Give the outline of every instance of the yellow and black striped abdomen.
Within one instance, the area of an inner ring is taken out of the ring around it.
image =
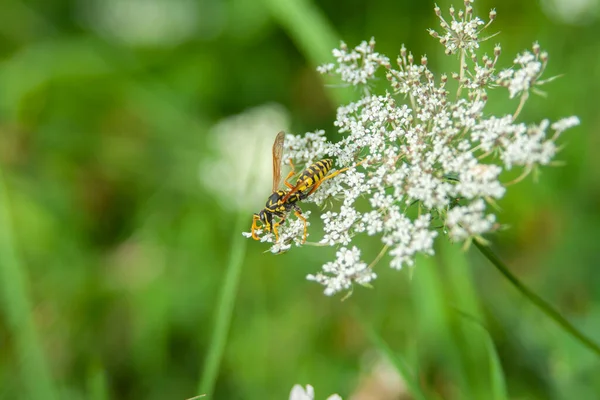
[[[302,192],[310,188],[323,179],[331,169],[333,165],[333,161],[330,159],[325,159],[316,162],[312,164],[304,170],[297,180],[296,186],[298,187],[298,191]]]

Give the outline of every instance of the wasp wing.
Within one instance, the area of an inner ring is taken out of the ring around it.
[[[277,135],[274,142],[272,151],[273,163],[273,181],[272,192],[276,192],[279,186],[281,175],[281,165],[285,135],[284,131],[280,131]]]

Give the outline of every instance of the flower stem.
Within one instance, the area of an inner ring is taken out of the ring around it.
[[[461,48],[460,57],[460,65],[459,78],[459,82],[457,92],[457,99],[459,98],[461,94],[465,68],[465,62],[466,64],[465,55],[465,50]]]
[[[595,353],[600,357],[600,346],[585,335],[576,328],[548,303],[532,291],[519,280],[516,276],[512,274],[506,266],[490,248],[474,241],[474,244],[485,257],[513,284],[522,294],[542,311],[582,344]]]
[[[205,361],[203,372],[199,386],[199,393],[210,396],[213,392],[226,343],[238,288],[241,271],[246,250],[246,239],[242,236],[241,232],[244,228],[247,216],[240,210],[233,231],[233,236],[231,242],[231,251],[221,292],[217,307],[217,313],[215,322]]]
[[[380,252],[373,261],[368,267],[368,269],[373,269],[381,259],[386,253],[389,248],[389,245],[385,245]]]
[[[523,108],[525,103],[527,100],[529,96],[529,92],[525,91],[521,96],[519,104],[517,109],[514,114],[513,113],[512,120],[514,122],[516,120]]]

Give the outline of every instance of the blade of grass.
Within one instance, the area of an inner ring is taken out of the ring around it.
[[[593,352],[600,357],[600,346],[577,329],[548,303],[532,291],[519,280],[516,276],[511,273],[507,267],[493,251],[488,247],[474,241],[473,243],[479,250],[511,283],[519,291],[545,314],[557,323],[560,327]]]
[[[403,358],[393,351],[380,335],[376,331],[366,318],[362,316],[359,310],[355,307],[354,312],[357,319],[361,324],[363,329],[373,344],[390,362],[396,369],[408,387],[411,395],[417,400],[426,400],[427,397],[422,390],[418,382],[413,375],[407,363]]]
[[[26,271],[19,259],[13,237],[11,215],[6,185],[1,170],[0,172],[0,283],[3,296],[2,306],[6,320],[16,347],[16,356],[19,361],[19,367],[23,383],[28,398],[35,399],[52,399],[56,398],[51,378],[36,329],[32,313],[31,302],[28,296],[28,280]]]
[[[332,60],[332,50],[340,45],[340,37],[319,8],[309,0],[263,0],[273,18],[283,27],[307,60],[315,66],[320,65]],[[336,104],[342,104],[351,101],[351,97],[348,91],[330,88],[327,93]]]
[[[282,26],[296,43],[298,47],[305,55],[309,61],[317,65],[331,57],[331,52],[339,43],[339,37],[317,6],[309,0],[264,0],[271,14]]]
[[[441,241],[436,252],[436,258],[439,264],[438,272],[443,281],[447,304],[452,308],[452,305],[467,312],[472,315],[477,316],[481,315],[480,306],[467,257],[460,245],[451,243],[447,241]],[[452,334],[460,356],[459,360],[462,364],[472,398],[486,398],[491,391],[492,382],[488,378],[486,371],[479,366],[488,360],[487,343],[478,333],[455,318],[452,312],[449,330]]]
[[[502,366],[493,341],[491,336],[488,331],[478,319],[471,315],[458,309],[455,309],[465,320],[471,322],[472,325],[478,327],[483,335],[488,355],[491,387],[490,386],[491,399],[496,400],[507,400],[508,396]]]
[[[461,398],[478,398],[475,394],[479,387],[473,384],[474,377],[470,373],[470,366],[464,350],[464,338],[448,305],[454,301],[447,287],[446,280],[442,273],[443,267],[435,257],[418,256],[411,287],[415,313],[417,317],[416,330],[420,343],[420,352],[431,357],[436,357],[441,370],[447,373],[448,379],[454,383],[459,390]]]
[[[239,284],[239,280],[246,250],[247,239],[241,234],[247,221],[247,215],[240,211],[237,216],[233,231],[233,236],[231,242],[231,251],[221,292],[217,307],[217,313],[215,322],[204,365],[203,373],[200,382],[198,392],[206,395],[210,397],[213,392],[224,351],[231,321],[232,314]]]
[[[472,276],[472,269],[465,253],[460,244],[453,244],[448,241],[441,241],[437,253],[439,261],[442,262],[443,267],[441,272],[447,288],[451,293],[451,299],[453,304],[477,318],[481,316],[480,306]]]

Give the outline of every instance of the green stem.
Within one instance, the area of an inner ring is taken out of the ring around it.
[[[208,352],[205,361],[203,372],[199,386],[199,393],[210,396],[213,392],[225,347],[238,288],[241,271],[246,250],[247,239],[240,233],[243,231],[247,216],[244,212],[240,211],[237,216],[237,219],[233,231],[233,236],[231,242],[231,251],[221,292],[217,307],[217,313],[211,339],[209,343]]]
[[[466,62],[465,57],[465,50],[461,48],[460,57],[460,65],[459,78],[459,82],[457,92],[457,99],[460,97],[462,89],[462,82],[464,77],[465,65]]]
[[[527,101],[529,94],[529,92],[525,91],[521,96],[519,104],[517,109],[513,115],[512,120],[513,121],[515,121],[519,115],[523,108],[526,101]]]
[[[13,238],[12,223],[7,189],[0,170],[0,288],[3,296],[2,307],[10,332],[15,344],[18,363],[27,398],[34,399],[52,399],[56,398],[51,378],[36,329],[30,300],[28,296],[28,281],[26,271],[19,259]]]
[[[578,330],[548,303],[528,288],[511,273],[506,266],[490,248],[481,244],[476,241],[472,241],[480,251],[518,290],[550,318],[552,319],[582,344],[600,356],[600,346]]]

